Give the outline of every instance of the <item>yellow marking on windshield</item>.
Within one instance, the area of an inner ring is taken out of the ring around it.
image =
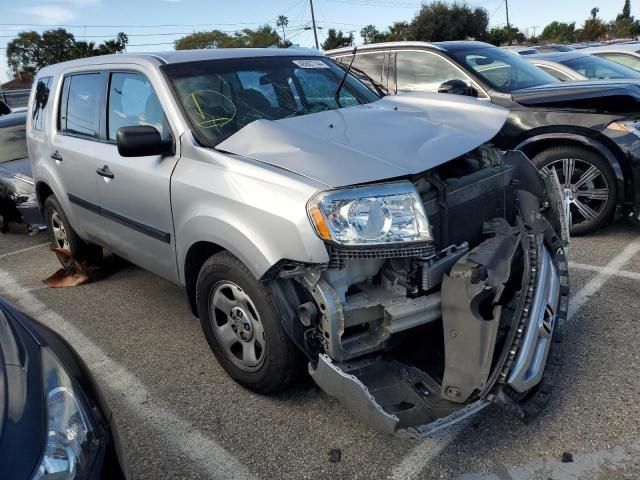
[[[200,115],[203,120],[205,119],[205,116],[196,98],[196,92],[192,92],[191,95],[191,96],[198,111]]]

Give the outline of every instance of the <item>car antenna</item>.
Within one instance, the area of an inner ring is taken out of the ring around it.
[[[345,73],[340,82],[334,94],[334,98],[337,105],[342,108],[339,98],[340,92],[343,86],[350,71],[356,55],[357,50],[357,46],[354,46],[352,53],[352,58]]]

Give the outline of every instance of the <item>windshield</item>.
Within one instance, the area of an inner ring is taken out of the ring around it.
[[[471,69],[489,85],[499,91],[509,93],[515,90],[559,82],[556,78],[530,63],[519,55],[496,47],[484,47],[473,49],[455,50],[450,53],[460,63]]]
[[[575,58],[561,62],[581,74],[590,79],[640,79],[640,73],[632,69],[605,59],[593,56],[586,56]]]
[[[253,121],[260,119],[275,120],[370,103],[379,99],[378,95],[352,76],[348,76],[341,90],[338,104],[333,96],[345,72],[328,59],[321,57],[291,57],[275,56],[267,57],[215,60],[166,65],[162,67],[174,89],[175,94],[191,124],[196,138],[204,145],[213,147]]]

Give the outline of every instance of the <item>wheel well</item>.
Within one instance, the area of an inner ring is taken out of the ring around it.
[[[197,318],[198,315],[196,297],[196,289],[197,279],[201,268],[205,261],[215,254],[225,250],[224,248],[216,244],[209,242],[197,242],[190,247],[187,253],[184,266],[185,284],[186,292],[192,311]]]
[[[39,182],[36,187],[36,194],[38,201],[40,210],[43,210],[45,199],[50,196],[53,195],[53,191],[51,189],[47,184],[43,182]]]
[[[573,146],[583,148],[591,151],[601,156],[603,153],[589,145],[579,141],[570,139],[551,138],[549,139],[542,139],[523,146],[521,150],[531,159],[541,152],[553,147],[566,146]]]

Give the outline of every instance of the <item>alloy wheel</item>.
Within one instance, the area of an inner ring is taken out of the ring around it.
[[[65,250],[70,251],[70,246],[66,229],[62,220],[57,211],[53,211],[51,215],[51,226],[55,244],[56,242],[56,247],[61,248]]]
[[[577,158],[563,158],[549,163],[541,169],[543,173],[547,173],[551,170],[555,170],[563,190],[563,196],[570,203],[571,227],[586,225],[596,222],[605,210],[610,193],[609,185],[602,171],[591,163]]]
[[[224,281],[215,285],[210,294],[210,320],[213,332],[225,353],[234,364],[241,369],[250,372],[258,370],[265,361],[266,345],[263,325],[253,302],[244,290],[232,282]]]

